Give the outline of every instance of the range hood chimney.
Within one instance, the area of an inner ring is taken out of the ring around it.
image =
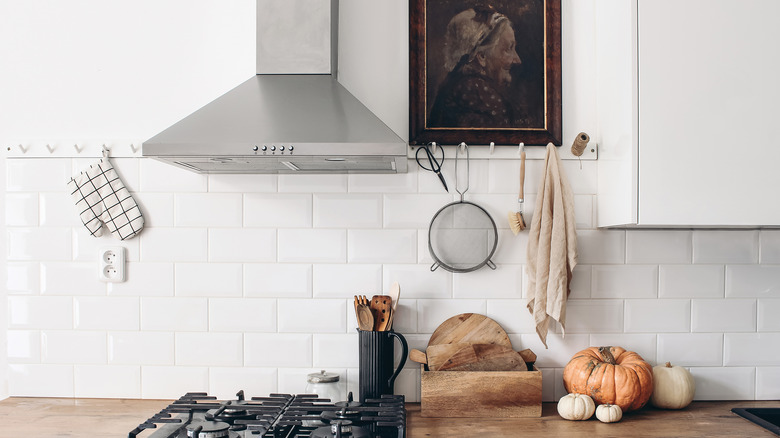
[[[323,0],[257,0],[257,74],[220,97],[143,143],[142,155],[199,173],[401,173],[407,171],[407,144],[338,82],[338,0],[331,0],[330,7],[323,8]],[[303,33],[313,44],[300,43],[286,35]],[[263,23],[280,18],[283,27],[268,26]],[[285,28],[283,16],[290,16],[295,22]],[[287,59],[274,60],[274,53]]]

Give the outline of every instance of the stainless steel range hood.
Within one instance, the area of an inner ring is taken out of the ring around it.
[[[268,33],[261,23],[269,15],[269,0],[259,0],[257,4],[258,28],[258,74],[233,89],[162,132],[143,143],[143,155],[199,173],[396,173],[407,171],[407,144],[337,81],[338,0],[333,0],[330,9],[330,72],[319,74],[291,70],[283,74],[263,74],[261,47],[268,47]],[[295,2],[282,0],[280,7],[290,8]],[[305,14],[296,14],[297,19],[312,15],[310,6]],[[306,24],[297,23],[297,28],[306,28]]]

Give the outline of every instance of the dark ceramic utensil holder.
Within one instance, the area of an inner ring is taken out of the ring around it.
[[[394,381],[404,366],[408,353],[408,345],[406,339],[399,333],[392,331],[365,331],[357,329],[359,336],[359,401],[364,402],[368,399],[378,399],[384,394],[394,394]],[[403,352],[400,362],[397,368],[393,370],[394,358],[394,338],[399,339]]]

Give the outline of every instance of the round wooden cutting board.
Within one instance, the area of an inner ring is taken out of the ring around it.
[[[495,344],[512,348],[511,342],[507,334],[499,324],[490,318],[483,315],[472,313],[464,313],[452,317],[443,322],[433,333],[429,341],[428,346],[444,344],[462,343],[475,344]]]

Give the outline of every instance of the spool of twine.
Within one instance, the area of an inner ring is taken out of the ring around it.
[[[576,137],[571,148],[572,154],[576,156],[581,156],[586,148],[588,143],[590,139],[587,133],[581,131]]]

